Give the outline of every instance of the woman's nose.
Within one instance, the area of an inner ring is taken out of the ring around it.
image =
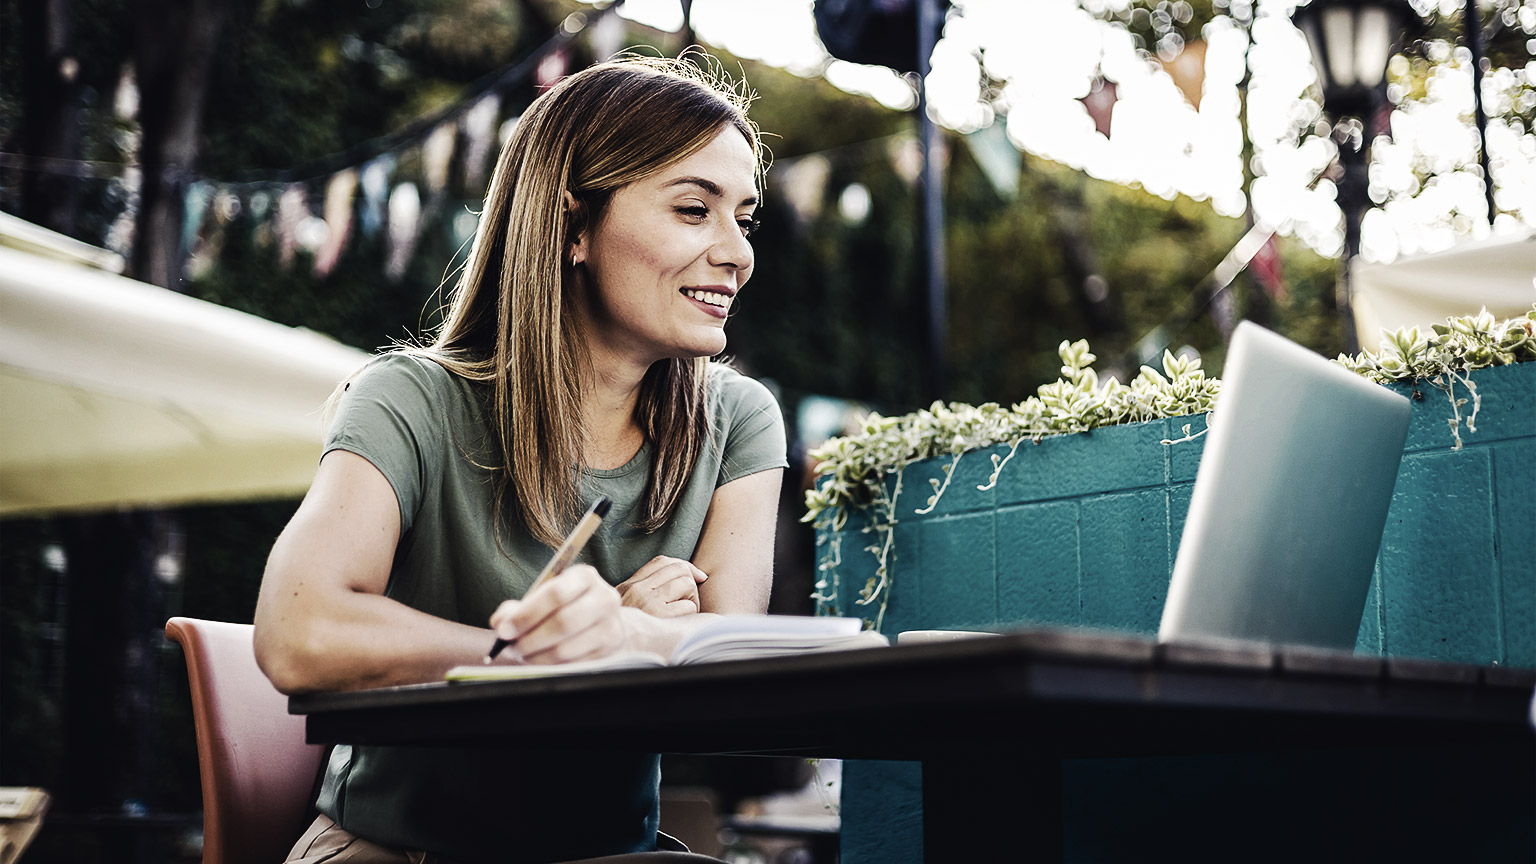
[[[733,222],[710,249],[710,263],[715,266],[726,267],[739,271],[751,270],[754,262],[753,248],[747,238]]]

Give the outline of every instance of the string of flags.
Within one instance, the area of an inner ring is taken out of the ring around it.
[[[616,11],[624,0],[615,1],[588,14],[574,13],[531,55],[470,85],[468,97],[397,132],[297,169],[235,179],[186,177],[182,183],[183,223],[180,241],[183,277],[194,280],[207,276],[219,260],[232,225],[248,225],[258,248],[271,249],[284,267],[292,267],[301,251],[307,254],[314,274],[322,278],[333,272],[349,246],[359,238],[382,242],[384,274],[396,282],[403,277],[427,226],[452,198],[450,184],[456,179],[465,195],[482,195],[495,157],[517,124],[512,94],[531,83],[540,92],[567,75],[574,60],[571,41],[585,33],[598,57],[615,53],[624,35]],[[774,173],[779,200],[788,205],[801,229],[807,227],[833,198],[842,206],[848,190],[830,190],[830,151],[779,160]],[[1018,188],[1020,155],[996,122],[962,139],[1002,199],[1013,200]],[[885,161],[911,186],[921,167],[921,149],[912,135],[898,135],[858,145],[863,157]],[[1177,58],[1186,64],[1168,69],[1191,104],[1199,107],[1204,52],[1202,43],[1192,43]],[[121,179],[131,202],[108,233],[107,246],[121,252],[131,248],[138,175],[131,167]],[[1082,101],[1100,133],[1108,137],[1117,93],[1113,81],[1101,80]],[[478,226],[475,214],[463,208],[447,221],[455,247],[468,243]],[[867,201],[850,212],[868,212]]]
[[[217,263],[231,229],[239,221],[251,229],[256,246],[272,250],[283,267],[292,266],[301,251],[311,256],[313,272],[322,278],[332,272],[356,238],[383,239],[383,270],[392,281],[403,277],[426,225],[452,198],[450,184],[456,179],[467,194],[483,193],[494,160],[517,124],[514,93],[531,82],[537,93],[567,75],[575,56],[570,43],[585,30],[602,37],[600,22],[612,17],[621,0],[590,14],[574,13],[546,42],[522,60],[471,85],[468,97],[392,135],[370,141],[308,166],[263,176],[221,179],[193,176],[181,183],[183,210],[181,243],[184,278],[205,277]],[[134,216],[132,202],[109,232],[108,245],[131,248]],[[448,221],[457,243],[472,238],[478,219],[465,209]],[[136,199],[137,177],[122,178]]]

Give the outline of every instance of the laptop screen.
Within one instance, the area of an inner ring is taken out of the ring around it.
[[[1219,400],[1199,467],[1159,631],[1159,640],[1238,640],[1347,649],[1354,647],[1407,431],[1411,405],[1405,397],[1366,380],[1278,335],[1243,321],[1231,341]]]

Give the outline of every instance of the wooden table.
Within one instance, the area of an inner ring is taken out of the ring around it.
[[[289,710],[307,716],[308,740],[315,743],[514,746],[509,742],[538,740],[540,748],[623,749],[639,745],[658,752],[760,754],[919,761],[923,767],[925,861],[1000,861],[1017,857],[1021,836],[1047,861],[1061,858],[1061,760],[1069,758],[1415,746],[1431,741],[1466,750],[1507,754],[1509,768],[1536,782],[1536,742],[1528,717],[1536,671],[1253,646],[1158,645],[1146,639],[1070,631],[1031,631],[990,638],[673,668],[470,684],[437,684],[293,697]]]

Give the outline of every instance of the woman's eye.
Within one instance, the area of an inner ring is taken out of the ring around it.
[[[760,222],[756,218],[748,217],[744,217],[737,220],[740,228],[744,237],[750,237],[760,228]]]
[[[705,206],[681,206],[675,209],[679,214],[692,221],[701,222],[707,219],[709,211]]]

